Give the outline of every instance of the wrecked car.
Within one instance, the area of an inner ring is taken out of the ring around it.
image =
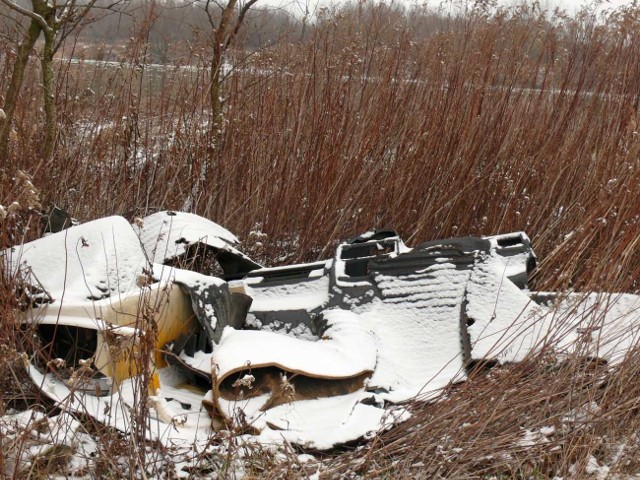
[[[638,295],[560,295],[529,291],[527,282],[537,260],[525,233],[435,240],[408,247],[394,231],[368,232],[339,244],[332,259],[265,269],[238,250],[238,239],[223,227],[190,213],[160,212],[131,224],[121,217],[109,217],[73,227],[3,252],[5,268],[21,281],[26,323],[33,326],[38,347],[31,355],[30,375],[37,385],[63,408],[83,412],[124,431],[131,428],[131,411],[142,396],[148,399],[153,423],[146,434],[172,443],[206,437],[212,428],[232,428],[254,435],[260,442],[289,442],[321,450],[371,435],[409,416],[403,401],[435,398],[446,386],[465,379],[469,368],[480,362],[515,362],[552,343],[558,353],[593,346],[593,355],[614,362],[622,358],[635,341],[640,301]],[[584,338],[585,324],[598,325],[598,338]]]

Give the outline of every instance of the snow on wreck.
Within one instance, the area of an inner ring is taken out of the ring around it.
[[[413,399],[430,400],[451,383],[465,380],[467,369],[477,362],[500,363],[518,361],[549,345],[564,354],[578,349],[612,362],[620,361],[635,342],[638,326],[639,296],[610,294],[562,295],[529,291],[527,278],[537,262],[528,237],[522,232],[480,238],[468,237],[431,241],[409,248],[394,231],[369,232],[341,243],[332,259],[271,269],[260,266],[238,250],[238,239],[223,227],[193,214],[161,211],[131,225],[122,217],[110,217],[79,225],[3,252],[3,263],[19,284],[25,322],[32,326],[41,346],[31,357],[30,375],[42,391],[68,412],[84,412],[125,432],[132,428],[131,412],[143,395],[151,407],[147,435],[167,443],[205,441],[214,428],[230,428],[253,435],[261,442],[289,442],[315,449],[325,449],[370,436],[409,416],[401,403]],[[586,326],[596,327],[598,338],[585,338]]]

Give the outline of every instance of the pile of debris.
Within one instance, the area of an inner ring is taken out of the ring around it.
[[[638,333],[640,297],[626,294],[554,294],[529,291],[528,278],[537,261],[525,233],[428,241],[409,249],[394,231],[369,232],[339,244],[334,257],[325,261],[264,269],[237,249],[238,239],[225,228],[189,213],[160,212],[131,224],[121,217],[109,217],[73,227],[3,252],[4,266],[19,283],[26,324],[32,325],[41,345],[31,357],[30,376],[42,391],[66,411],[86,413],[125,432],[132,426],[131,413],[143,396],[149,401],[151,416],[147,437],[174,444],[208,438],[212,429],[226,428],[254,435],[261,442],[289,442],[320,450],[374,435],[409,416],[402,403],[414,399],[430,400],[451,383],[465,380],[468,369],[480,362],[495,364],[518,361],[546,347],[561,355],[577,352],[611,362],[620,362],[635,342]]]

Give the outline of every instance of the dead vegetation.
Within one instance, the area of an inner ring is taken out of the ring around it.
[[[520,364],[497,368],[481,374],[445,393],[441,401],[433,404],[416,404],[412,406],[413,418],[382,436],[360,450],[335,460],[332,474],[340,474],[352,471],[383,476],[400,472],[420,478],[552,478],[605,478],[608,474],[637,472],[638,444],[636,434],[639,419],[637,393],[628,381],[636,374],[637,360],[632,354],[625,365],[613,368],[594,361],[574,359],[559,363],[555,358],[535,357]]]
[[[640,75],[640,9],[635,5],[601,16],[586,8],[574,18],[540,12],[535,4],[502,10],[470,5],[456,17],[438,16],[422,10],[401,11],[397,6],[362,4],[321,11],[305,39],[282,40],[249,56],[239,49],[228,59],[235,67],[224,83],[224,120],[218,133],[209,132],[207,45],[196,43],[170,67],[155,70],[146,64],[150,21],[137,23],[118,65],[79,63],[60,57],[57,67],[59,134],[52,161],[42,162],[38,80],[32,70],[17,108],[8,158],[0,159],[1,247],[7,247],[41,234],[38,209],[59,205],[82,221],[117,213],[133,218],[160,209],[184,209],[211,218],[247,239],[247,254],[274,263],[326,258],[335,241],[372,228],[393,227],[412,243],[436,238],[526,230],[541,260],[532,285],[536,290],[616,291],[638,293],[640,273],[640,139],[637,129]],[[211,441],[219,449],[201,453],[192,468],[194,476],[216,472],[223,478],[234,478],[239,457],[245,474],[268,478],[304,477],[319,472],[321,477],[442,478],[580,478],[639,473],[637,352],[622,363],[614,367],[577,357],[562,360],[543,353],[520,364],[479,371],[466,383],[451,387],[436,404],[414,403],[411,420],[351,450],[316,456],[324,464],[302,461],[294,450],[276,454],[250,447],[223,435]],[[7,350],[1,370],[3,408],[16,398],[20,377],[13,281],[1,270],[0,342]],[[141,460],[117,433],[83,425],[104,447],[89,469],[134,477]],[[58,470],[68,451],[57,451],[37,468]],[[12,45],[0,43],[0,71],[7,71]],[[30,402],[39,402],[30,391],[21,391]],[[5,90],[7,75],[0,75],[0,92]],[[3,450],[7,448],[6,432],[0,435]],[[149,471],[165,469],[154,464]]]

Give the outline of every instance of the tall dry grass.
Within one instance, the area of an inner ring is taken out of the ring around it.
[[[543,262],[535,285],[541,288],[620,286],[624,291],[637,289],[638,258],[634,252],[637,239],[638,148],[637,119],[639,66],[638,11],[632,8],[609,16],[603,24],[584,11],[575,19],[545,15],[531,6],[498,12],[470,9],[460,18],[429,18],[424,12],[364,4],[322,13],[307,42],[281,42],[242,61],[243,51],[229,60],[237,65],[226,81],[226,109],[224,131],[211,133],[206,126],[207,44],[196,44],[171,67],[160,70],[144,65],[149,55],[148,36],[156,17],[150,12],[131,37],[120,66],[75,65],[66,58],[60,59],[58,83],[61,132],[56,158],[50,165],[39,164],[40,124],[35,70],[27,83],[17,120],[14,153],[2,163],[9,176],[19,167],[34,175],[45,204],[66,206],[81,220],[114,213],[139,214],[162,208],[185,208],[211,218],[244,236],[259,227],[273,243],[288,236],[297,261],[329,255],[331,241],[373,227],[395,227],[411,242],[447,236],[527,230]],[[419,16],[432,20],[426,36]]]
[[[11,178],[19,168],[32,174],[44,208],[57,203],[82,221],[116,213],[134,217],[160,209],[186,209],[215,220],[245,238],[259,238],[261,247],[249,240],[245,247],[269,262],[311,260],[332,255],[334,241],[371,228],[393,227],[412,244],[435,238],[526,230],[541,260],[532,285],[535,289],[638,292],[640,273],[640,139],[637,131],[640,75],[640,9],[635,5],[600,17],[586,8],[574,18],[541,12],[535,5],[503,9],[470,7],[458,16],[438,16],[422,10],[363,3],[322,11],[306,39],[283,40],[258,52],[233,51],[229,62],[234,66],[225,83],[225,119],[222,131],[211,133],[206,103],[208,46],[205,41],[175,51],[175,65],[159,70],[148,65],[150,31],[157,18],[152,10],[138,22],[122,52],[120,66],[79,63],[61,57],[58,74],[60,137],[54,160],[47,165],[38,161],[41,138],[37,70],[34,64],[19,105],[11,154],[2,163],[0,202],[5,205],[17,197]],[[538,478],[584,471],[591,456],[633,472],[637,418],[636,358],[614,368],[573,359],[560,365],[545,356],[480,375],[450,391],[439,404],[413,406],[414,418],[356,452],[331,458],[327,477],[354,471],[371,476],[474,478],[497,473],[508,478]],[[555,430],[542,445],[520,445],[524,432],[552,426]],[[0,90],[7,81],[9,46],[0,44]],[[4,222],[4,247],[26,232],[22,227]],[[587,425],[564,419],[596,402],[598,415],[586,412]],[[627,460],[614,460],[612,451],[624,442]],[[23,238],[38,236],[34,227]]]

